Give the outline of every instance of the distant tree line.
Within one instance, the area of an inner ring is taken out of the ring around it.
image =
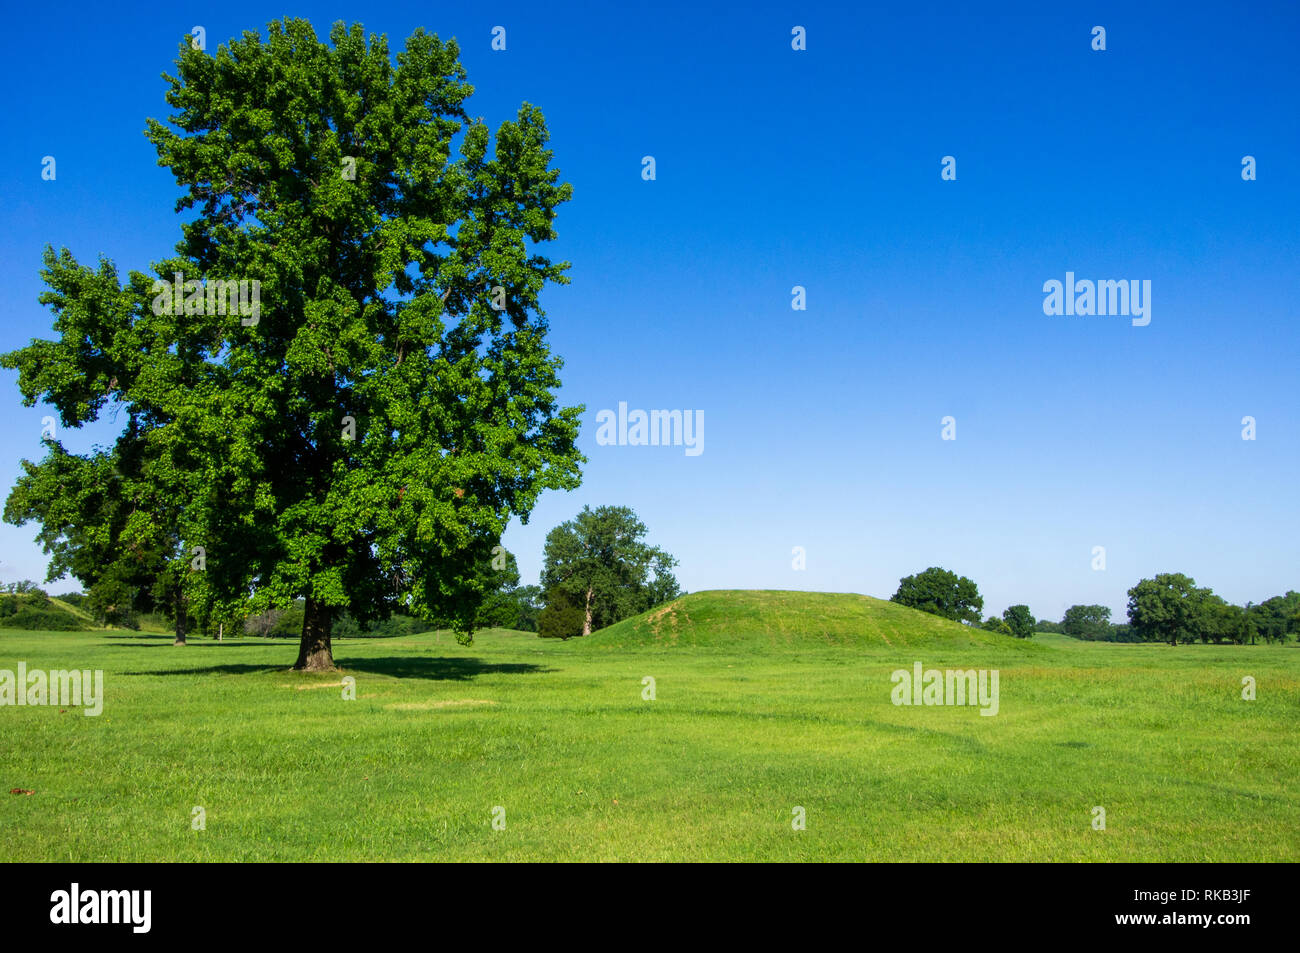
[[[1293,591],[1245,606],[1233,605],[1184,574],[1170,573],[1144,579],[1128,591],[1127,624],[1111,623],[1109,607],[1094,605],[1075,605],[1067,609],[1060,623],[1038,622],[1039,631],[1053,631],[1090,641],[1238,644],[1279,643],[1300,635],[1300,592]]]
[[[973,580],[936,566],[903,578],[890,601],[990,631],[1026,639],[1036,631],[1063,634],[1090,641],[1239,644],[1286,641],[1291,636],[1300,637],[1300,593],[1293,591],[1242,607],[1233,605],[1184,574],[1168,573],[1141,580],[1128,591],[1127,624],[1111,623],[1109,607],[1097,605],[1074,605],[1067,609],[1061,621],[1035,620],[1027,605],[1012,605],[1000,617],[990,616],[979,622],[984,602]]]

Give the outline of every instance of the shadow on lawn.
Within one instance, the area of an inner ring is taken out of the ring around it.
[[[106,636],[114,642],[104,647],[121,648],[173,648],[180,649],[205,646],[237,648],[268,647],[289,650],[298,648],[296,637],[291,644],[289,639],[279,640],[253,639],[234,640],[230,639],[219,641],[204,637],[191,638],[185,646],[174,646],[174,636],[140,635],[136,634],[129,637],[123,636]]]
[[[386,657],[341,660],[339,675],[363,672],[397,678],[413,678],[462,681],[485,675],[500,674],[539,674],[557,671],[553,668],[527,663],[486,663],[476,658],[458,657],[415,657],[411,658]],[[123,673],[127,675],[154,676],[179,675],[209,675],[213,674],[240,675],[274,672],[293,675],[289,665],[239,664],[224,664],[198,668],[169,669]]]

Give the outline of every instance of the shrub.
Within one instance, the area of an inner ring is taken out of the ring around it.
[[[41,631],[81,631],[83,627],[79,619],[67,612],[56,609],[45,610],[32,607],[24,607],[2,621],[5,628]]]
[[[336,638],[386,638],[399,637],[417,634],[438,627],[405,613],[395,613],[386,620],[370,622],[364,625],[359,622],[349,613],[345,611],[336,616],[331,627],[331,637]]]
[[[299,638],[302,632],[305,615],[305,607],[299,604],[295,604],[281,614],[271,627],[268,634],[272,637],[282,637]]]
[[[1014,634],[1012,629],[1008,622],[1001,618],[994,616],[989,616],[979,627],[985,630],[1009,636]]]
[[[574,605],[560,592],[553,590],[547,594],[545,607],[539,612],[537,619],[539,636],[545,638],[556,638],[567,639],[582,634],[586,614],[583,609]]]

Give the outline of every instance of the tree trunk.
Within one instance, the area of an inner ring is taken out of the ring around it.
[[[176,606],[175,635],[174,646],[186,646],[186,610],[183,597],[179,591],[176,597],[175,607]]]
[[[330,631],[330,626],[332,619],[332,609],[319,603],[309,596],[306,600],[304,620],[298,659],[293,668],[298,671],[317,672],[330,671],[334,669]]]
[[[586,592],[585,618],[584,619],[583,636],[587,636],[591,634],[592,628],[592,618],[591,601],[593,592],[590,586]]]

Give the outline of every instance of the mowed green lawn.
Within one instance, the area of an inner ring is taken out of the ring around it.
[[[335,643],[340,675],[304,676],[290,672],[297,644],[250,639],[172,646],[170,638],[118,632],[54,633],[0,632],[0,669],[103,668],[107,701],[99,718],[48,707],[0,707],[0,859],[57,861],[252,860],[888,860],[1247,861],[1300,859],[1300,649],[1294,647],[1138,646],[1082,643],[1056,636],[947,645],[941,636],[848,640],[818,637],[817,626],[777,638],[628,638],[633,626],[561,644],[507,631],[480,632],[469,648],[445,634]],[[983,718],[977,708],[893,706],[889,673],[919,660],[928,668],[986,668],[1000,671],[1000,711]],[[1245,674],[1257,679],[1257,701],[1240,698]],[[342,674],[356,677],[356,701],[342,699]],[[1092,829],[1094,806],[1106,808],[1106,831]],[[195,806],[205,809],[206,830],[191,829]],[[806,811],[806,830],[791,829],[796,806]],[[655,679],[655,700],[642,699],[647,675]],[[504,808],[504,829],[493,829],[495,808]]]

